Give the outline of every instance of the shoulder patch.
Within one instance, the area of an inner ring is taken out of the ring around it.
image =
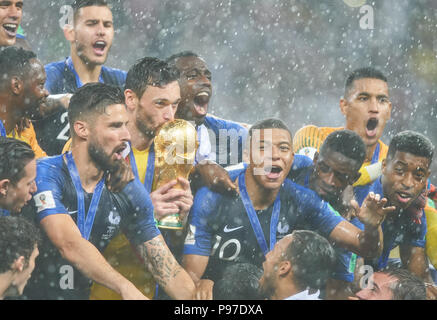
[[[54,198],[51,190],[48,191],[46,191],[36,194],[34,197],[35,204],[37,209],[37,213],[47,209],[53,209],[56,207]]]
[[[312,147],[304,147],[298,151],[298,154],[307,156],[308,157],[312,159],[314,159],[314,156],[317,151],[317,149]]]

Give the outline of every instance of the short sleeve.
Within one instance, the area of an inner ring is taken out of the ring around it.
[[[204,256],[209,256],[211,252],[213,231],[209,224],[210,221],[218,211],[218,206],[222,197],[205,187],[203,187],[196,193],[190,215],[189,228],[184,245],[184,254],[192,254]]]
[[[33,198],[35,203],[38,220],[41,221],[44,217],[55,214],[68,214],[67,210],[61,201],[62,197],[62,188],[65,183],[62,173],[62,156],[52,158],[46,158],[37,162],[37,172],[36,181],[37,191]]]

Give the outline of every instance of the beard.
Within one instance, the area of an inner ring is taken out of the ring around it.
[[[263,280],[260,284],[258,290],[262,297],[266,299],[271,299],[275,292],[275,286],[273,278],[269,276],[266,274],[264,274],[261,279]]]
[[[103,62],[92,61],[92,60],[88,58],[88,56],[84,53],[86,48],[85,45],[77,40],[75,41],[76,45],[76,51],[77,55],[82,61],[85,65],[92,67],[99,65],[102,65],[106,62],[107,58],[107,54]]]
[[[108,156],[101,146],[93,141],[92,140],[88,146],[88,152],[92,161],[93,161],[97,168],[98,168],[104,171],[116,171],[119,166],[121,165],[121,161],[124,161],[122,160],[117,161],[111,159],[111,155]]]
[[[141,119],[137,117],[135,122],[138,129],[143,135],[150,138],[154,138],[156,134],[157,129],[156,128],[152,128],[146,125]]]

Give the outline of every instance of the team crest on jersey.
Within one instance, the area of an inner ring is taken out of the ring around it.
[[[47,209],[54,209],[56,206],[52,191],[45,191],[37,194],[34,197],[35,204],[37,209],[37,213]]]
[[[287,234],[290,228],[288,224],[288,223],[281,221],[278,224],[277,231],[281,234]]]
[[[108,218],[109,222],[114,225],[119,225],[119,224],[121,220],[121,219],[120,215],[118,213],[111,210],[109,215]]]

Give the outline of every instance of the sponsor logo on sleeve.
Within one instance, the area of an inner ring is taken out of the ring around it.
[[[35,204],[37,208],[37,213],[47,209],[53,209],[56,207],[55,202],[52,191],[46,191],[36,194],[34,197]]]

